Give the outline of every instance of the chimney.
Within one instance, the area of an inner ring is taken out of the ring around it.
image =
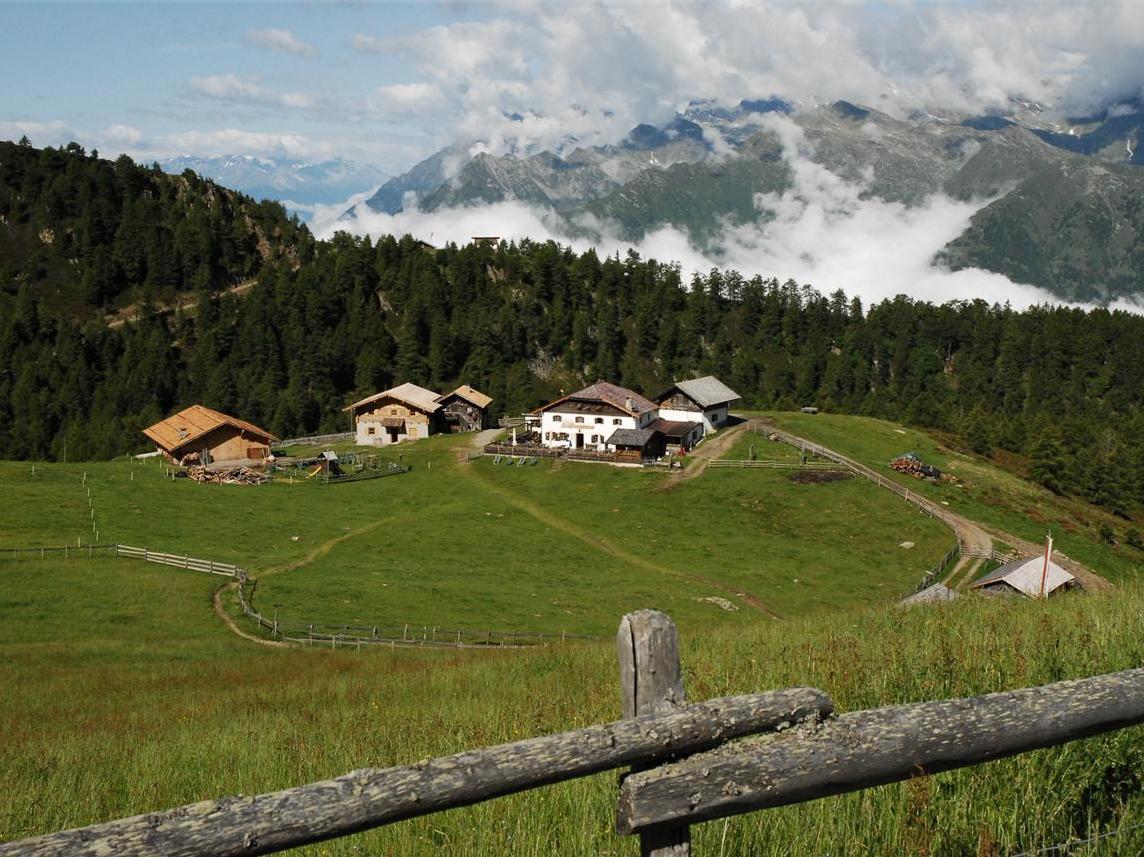
[[[634,407],[632,397],[628,396],[625,401],[626,401],[626,408],[630,411],[634,411]]]

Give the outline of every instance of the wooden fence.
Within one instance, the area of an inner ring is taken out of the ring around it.
[[[347,441],[354,438],[354,432],[346,432],[342,433],[309,436],[293,438],[277,441],[273,446],[278,447],[296,445],[311,445],[332,444]]]
[[[338,778],[253,797],[223,798],[0,845],[0,857],[38,857],[58,854],[187,857],[267,854],[615,768],[633,767],[620,784],[616,831],[640,836],[643,856],[689,857],[690,824],[851,791],[971,765],[1144,722],[1144,668],[979,697],[902,705],[834,716],[834,702],[820,690],[803,687],[686,704],[675,627],[664,614],[645,610],[624,616],[617,635],[623,720],[386,769],[360,769]]]
[[[145,561],[234,578],[242,570],[235,565],[191,557],[186,554],[174,554],[152,551],[145,547],[143,548],[115,544],[115,556],[120,557],[140,559]]]
[[[644,461],[639,451],[604,451],[580,449],[554,448],[539,446],[529,446],[493,443],[486,445],[483,449],[485,455],[520,457],[533,457],[560,458],[568,460],[595,461],[614,463],[638,464]]]
[[[850,472],[849,468],[830,462],[825,462],[790,460],[763,460],[741,459],[711,459],[706,464],[707,468],[760,468],[829,471],[836,472],[840,470]]]

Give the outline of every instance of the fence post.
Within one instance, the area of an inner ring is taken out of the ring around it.
[[[685,704],[676,628],[669,616],[654,610],[641,610],[625,615],[621,620],[616,639],[619,664],[623,719],[629,719],[639,715],[671,711]],[[690,830],[688,824],[656,826],[640,834],[641,857],[690,857]]]

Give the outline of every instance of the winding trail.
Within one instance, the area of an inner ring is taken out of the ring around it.
[[[480,481],[484,488],[501,499],[550,528],[555,529],[623,562],[652,572],[693,582],[738,599],[751,608],[764,615],[777,619],[783,618],[756,595],[703,576],[670,568],[659,564],[598,537],[562,518],[547,512],[538,505],[506,490],[490,481],[480,474],[478,468],[464,466],[458,470],[469,477]],[[483,440],[484,436],[495,437],[499,430],[478,433],[474,440],[473,447],[481,448],[491,440]],[[723,447],[713,448],[712,455],[717,454]],[[702,472],[702,467],[695,467],[695,473]],[[731,431],[745,429],[744,425]]]
[[[751,423],[776,434],[784,441],[811,451],[844,465],[856,473],[897,494],[950,527],[957,536],[962,554],[943,582],[950,588],[964,588],[976,578],[978,571],[993,553],[993,537],[1015,547],[1027,556],[1034,556],[1043,551],[1043,547],[967,518],[940,504],[934,503],[867,466],[822,445],[779,429],[767,420],[757,420]],[[1053,553],[1059,564],[1077,577],[1086,590],[1110,590],[1114,588],[1111,583],[1093,571],[1059,552]]]

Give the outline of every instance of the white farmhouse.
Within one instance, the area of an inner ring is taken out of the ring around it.
[[[659,416],[664,420],[680,422],[700,422],[703,427],[703,434],[713,431],[727,423],[730,405],[742,397],[713,376],[706,376],[700,378],[678,382],[657,397]]]
[[[530,416],[539,418],[539,430],[542,444],[546,447],[606,451],[609,438],[619,429],[645,430],[658,416],[656,404],[636,392],[599,379],[594,384],[563,397],[533,412]]]

